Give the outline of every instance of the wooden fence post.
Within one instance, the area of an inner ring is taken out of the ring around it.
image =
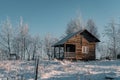
[[[35,73],[35,80],[37,80],[38,76],[38,72],[39,60],[39,56],[36,60],[36,64]]]

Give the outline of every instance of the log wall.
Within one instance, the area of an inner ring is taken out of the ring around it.
[[[71,44],[75,45],[76,48],[75,49],[76,57],[74,58],[78,59],[85,60],[95,59],[95,43],[91,43],[86,40],[82,35],[78,34],[74,36],[68,40],[65,44]],[[86,53],[82,53],[82,46],[88,46],[89,48],[89,53],[85,54]]]

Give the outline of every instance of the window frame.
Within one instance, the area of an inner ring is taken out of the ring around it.
[[[82,53],[87,54],[89,53],[89,47],[87,46],[82,46]]]

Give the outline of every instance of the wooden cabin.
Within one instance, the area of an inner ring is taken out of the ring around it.
[[[95,53],[96,47],[96,43],[101,41],[98,39],[92,34],[86,30],[82,30],[77,32],[76,32],[68,35],[64,38],[59,41],[53,45],[54,49],[54,58],[59,59],[68,59],[83,60],[95,60],[96,56]]]

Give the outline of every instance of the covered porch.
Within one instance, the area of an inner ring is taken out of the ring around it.
[[[76,48],[75,44],[61,44],[63,45],[58,45],[54,46],[54,58],[59,59],[75,59],[76,57]]]

